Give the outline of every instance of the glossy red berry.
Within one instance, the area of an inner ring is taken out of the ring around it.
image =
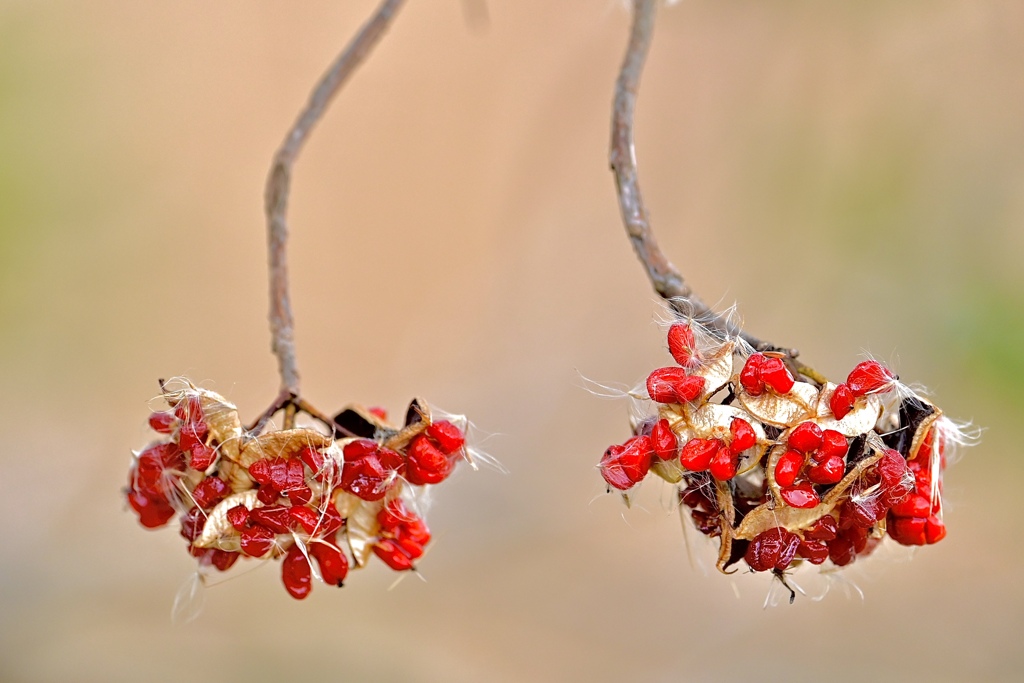
[[[695,438],[690,440],[683,446],[680,457],[680,462],[682,466],[689,470],[697,472],[704,471],[708,469],[714,456],[722,443],[716,439],[703,439]]]
[[[241,535],[240,544],[242,552],[253,557],[262,557],[268,554],[274,545],[275,539],[274,533],[267,527],[260,525],[253,525],[242,531]]]
[[[276,534],[284,534],[289,533],[291,529],[289,509],[279,505],[274,505],[251,509],[249,513],[249,520],[254,524],[264,526]]]
[[[793,450],[788,450],[777,462],[774,474],[776,482],[780,487],[785,488],[791,487],[794,483],[805,462],[805,456],[797,451]]]
[[[171,434],[178,423],[178,419],[172,412],[154,412],[149,417],[148,422],[150,427],[156,432],[164,434]]]
[[[288,509],[288,514],[293,525],[297,525],[303,529],[306,533],[311,534],[316,530],[319,524],[321,517],[320,513],[317,511],[302,505],[295,505]]]
[[[697,375],[688,375],[684,368],[676,367],[667,367],[655,370],[649,376],[646,384],[649,396],[655,402],[666,404],[679,404],[694,401],[702,394],[706,382],[705,378]]]
[[[926,526],[928,521],[926,518],[912,517],[891,517],[887,526],[887,531],[890,536],[899,543],[905,545],[923,545],[927,543]]]
[[[813,452],[822,446],[823,442],[823,435],[822,431],[818,425],[812,422],[803,422],[791,431],[788,440],[789,447],[806,454]]]
[[[806,559],[813,564],[817,565],[821,564],[828,558],[829,552],[828,547],[823,541],[809,540],[805,540],[800,542],[798,549],[798,554]]]
[[[226,516],[229,523],[237,530],[241,531],[246,528],[249,517],[249,510],[243,505],[236,505],[227,511]]]
[[[825,515],[813,525],[804,531],[804,539],[826,541],[830,541],[836,538],[838,531],[838,526],[834,518],[830,515]]]
[[[442,450],[423,433],[413,438],[408,450],[406,469],[406,477],[409,482],[416,485],[433,484],[441,483],[453,470],[453,464]]]
[[[709,465],[709,471],[714,478],[719,481],[726,481],[731,479],[735,476],[737,471],[738,455],[734,454],[729,448],[723,444],[718,447]]]
[[[688,324],[680,323],[676,323],[670,327],[667,335],[669,350],[673,357],[679,365],[685,367],[694,359],[696,344],[692,327]]]
[[[822,443],[815,454],[811,455],[813,459],[819,462],[832,458],[844,459],[848,453],[849,445],[845,436],[839,432],[831,429],[822,430]]]
[[[432,423],[426,430],[426,433],[438,446],[443,453],[447,455],[453,455],[463,448],[465,441],[462,431],[455,425],[449,421],[440,421]]]
[[[870,360],[858,364],[849,375],[847,379],[847,384],[854,396],[861,396],[883,390],[892,384],[895,379],[894,375],[886,368],[876,361]]]
[[[760,367],[760,377],[764,384],[770,387],[778,394],[786,394],[793,388],[795,381],[793,377],[785,365],[782,359],[774,357],[767,357]]]
[[[189,467],[200,472],[205,472],[213,463],[216,458],[216,451],[211,447],[201,442],[195,442],[190,449]]]
[[[734,454],[738,454],[755,446],[757,441],[756,434],[749,422],[741,418],[733,418],[730,427],[732,438],[730,445],[730,449]]]
[[[816,506],[821,502],[819,497],[810,484],[799,484],[781,489],[781,496],[784,502],[788,505],[795,508],[808,509]]]
[[[311,543],[308,547],[309,554],[317,560],[323,581],[327,584],[341,587],[347,575],[349,565],[347,557],[334,545],[326,543]]]
[[[650,437],[650,441],[654,452],[657,457],[662,460],[672,460],[678,455],[679,449],[678,438],[671,428],[668,420],[663,418],[654,424],[651,430]]]
[[[824,485],[828,485],[838,483],[843,477],[845,470],[845,463],[842,457],[838,456],[832,456],[827,458],[822,462],[812,467],[808,470],[807,477],[812,483]]]
[[[832,411],[835,418],[841,420],[854,408],[855,396],[847,384],[839,384],[832,395],[829,400],[829,406]]]
[[[613,487],[622,490],[629,489],[645,477],[652,463],[653,453],[650,437],[646,436],[639,436],[631,439],[621,446],[613,446],[607,449],[599,467],[602,475],[608,484]]]
[[[212,477],[207,477],[198,483],[192,493],[192,498],[196,505],[203,509],[210,509],[230,493],[230,488],[226,481],[214,476]]]
[[[288,551],[282,562],[282,581],[289,594],[296,599],[303,599],[308,596],[312,588],[312,574],[308,561],[297,545],[293,545]]]
[[[226,551],[219,549],[213,549],[211,556],[211,564],[220,571],[226,571],[240,558],[240,553]]]
[[[399,571],[409,570],[413,568],[412,560],[392,539],[382,539],[373,546],[373,550],[376,555],[390,567],[394,570]]]
[[[946,536],[946,529],[944,523],[934,515],[928,518],[925,527],[925,536],[927,544],[933,544],[938,542]]]
[[[915,494],[906,497],[905,499],[892,506],[891,511],[893,515],[901,517],[928,517],[931,513],[931,504],[928,498],[923,495]]]
[[[166,525],[175,514],[175,510],[164,497],[153,497],[147,493],[132,490],[127,494],[128,502],[138,515],[140,523],[147,528],[158,528]]]
[[[760,533],[750,542],[744,557],[748,565],[756,571],[762,571],[775,570],[782,571],[787,568],[796,554],[800,545],[800,538],[794,534],[780,527],[776,527]]]

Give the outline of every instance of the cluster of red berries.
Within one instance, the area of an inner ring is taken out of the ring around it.
[[[341,587],[351,565],[363,567],[374,553],[393,570],[413,570],[431,536],[425,522],[410,506],[420,487],[439,483],[449,476],[460,459],[468,457],[464,438],[465,418],[434,420],[423,401],[413,401],[403,428],[390,425],[382,409],[347,408],[334,418],[334,428],[344,424],[345,439],[309,428],[246,431],[240,423],[236,407],[219,395],[184,381],[163,391],[170,410],[151,414],[148,424],[162,437],[133,458],[128,479],[127,500],[145,528],[162,528],[178,515],[181,533],[202,569],[228,570],[240,557],[281,560],[282,580],[288,593],[299,600],[309,595],[313,578]]]
[[[673,323],[668,330],[668,348],[677,365],[654,370],[634,395],[640,406],[630,439],[607,449],[598,467],[609,487],[626,493],[651,474],[679,487],[679,499],[702,534],[720,539],[718,568],[724,572],[742,560],[754,571],[772,571],[778,575],[803,563],[843,566],[871,552],[885,535],[906,546],[935,543],[946,535],[941,516],[941,482],[947,446],[959,442],[960,432],[936,407],[904,385],[883,365],[870,359],[857,365],[841,385],[823,381],[816,373],[804,374],[782,354],[753,352],[742,340],[725,337],[692,321]]]

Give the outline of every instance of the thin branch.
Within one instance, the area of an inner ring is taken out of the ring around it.
[[[678,269],[668,259],[658,246],[639,187],[633,132],[635,107],[640,80],[652,39],[658,0],[633,0],[633,22],[629,41],[616,84],[612,118],[609,162],[615,177],[621,214],[628,235],[654,289],[680,315],[695,317],[723,333],[741,337],[757,350],[782,352],[795,369],[808,376],[816,377],[812,370],[793,360],[799,354],[796,350],[777,347],[741,330],[727,318],[714,311],[695,294]]]
[[[286,215],[292,168],[306,140],[332,99],[381,38],[405,0],[384,0],[371,17],[331,65],[319,81],[306,106],[289,131],[274,158],[265,191],[265,204],[268,234],[268,257],[270,288],[270,318],[273,352],[277,356],[282,390],[298,396],[299,390],[299,377],[295,355],[293,328],[294,324],[289,295],[286,250],[288,231]]]

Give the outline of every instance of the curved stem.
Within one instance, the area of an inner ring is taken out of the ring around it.
[[[693,317],[724,334],[741,337],[756,350],[782,352],[794,369],[814,379],[818,375],[795,360],[798,350],[777,347],[742,330],[727,318],[714,311],[691,289],[676,266],[672,264],[661,250],[654,235],[639,186],[634,140],[634,114],[639,84],[652,39],[658,0],[633,0],[633,21],[628,45],[616,83],[612,117],[609,162],[615,178],[621,215],[628,235],[654,289],[680,315]]]
[[[299,394],[299,375],[296,362],[293,329],[294,323],[289,296],[286,251],[288,232],[286,215],[292,168],[308,136],[325,111],[332,99],[381,38],[405,0],[383,0],[374,13],[330,66],[317,84],[307,104],[289,131],[274,158],[265,188],[265,205],[268,235],[268,258],[270,289],[270,319],[273,353],[277,356],[282,390],[295,395]]]

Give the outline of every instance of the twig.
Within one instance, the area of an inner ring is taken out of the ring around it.
[[[609,162],[615,178],[621,215],[628,235],[654,289],[680,315],[693,317],[725,334],[741,337],[756,350],[781,352],[794,370],[817,381],[821,376],[795,359],[799,352],[795,349],[777,347],[742,330],[727,318],[714,311],[696,295],[681,274],[660,249],[654,235],[639,186],[633,133],[635,107],[640,80],[652,38],[658,0],[633,0],[633,22],[629,41],[616,84],[612,118]]]
[[[286,215],[292,168],[310,132],[321,117],[332,99],[381,38],[405,0],[384,0],[371,17],[331,65],[319,81],[306,106],[289,131],[274,158],[265,191],[265,203],[268,233],[268,257],[270,288],[270,308],[269,315],[272,337],[272,349],[278,360],[282,391],[299,395],[299,376],[296,363],[293,328],[294,324],[289,295],[286,250],[288,234]]]

